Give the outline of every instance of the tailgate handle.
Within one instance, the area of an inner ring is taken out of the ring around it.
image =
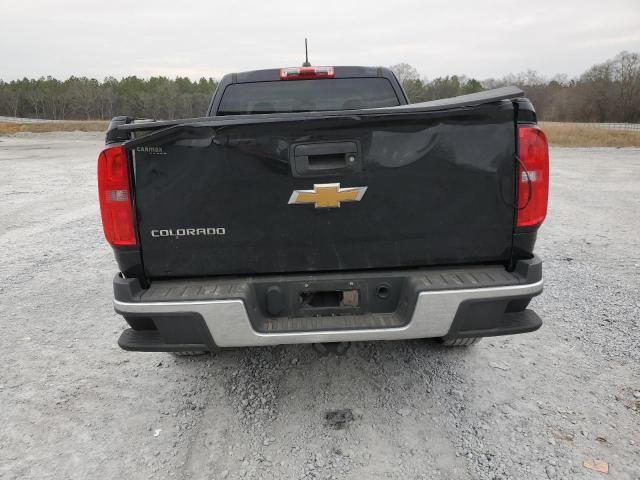
[[[356,142],[348,141],[350,142],[334,142],[307,144],[298,144],[293,147],[294,155],[294,160],[291,165],[295,177],[323,176],[341,174],[349,172],[357,172],[362,170],[362,164],[360,151]]]

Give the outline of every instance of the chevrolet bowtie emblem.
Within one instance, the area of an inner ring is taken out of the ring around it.
[[[349,202],[360,201],[366,192],[367,187],[351,187],[341,188],[339,183],[331,183],[329,184],[315,184],[313,190],[294,190],[289,200],[288,204],[315,204],[315,208],[339,208],[342,202]]]

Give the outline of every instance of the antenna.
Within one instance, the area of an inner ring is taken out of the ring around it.
[[[308,53],[307,42],[307,38],[305,38],[305,61],[302,66],[305,67],[310,67],[311,65],[308,59]]]

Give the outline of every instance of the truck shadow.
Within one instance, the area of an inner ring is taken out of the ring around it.
[[[358,474],[353,478],[369,478],[371,458],[399,458],[416,449],[424,452],[442,471],[452,473],[461,467],[450,437],[443,434],[442,428],[452,428],[451,413],[462,400],[459,384],[466,381],[457,367],[475,356],[474,348],[446,348],[432,341],[413,340],[409,341],[355,342],[344,355],[320,355],[309,345],[288,345],[272,347],[225,350],[212,356],[177,360],[182,364],[205,369],[209,390],[192,444],[193,448],[189,469],[195,472],[208,467],[205,459],[226,454],[230,441],[243,456],[261,455],[282,458],[289,463],[271,478],[289,478],[319,451]],[[374,468],[386,470],[390,465],[379,465]]]
[[[306,408],[315,410],[321,404],[331,405],[337,409],[401,404],[402,393],[419,391],[420,396],[429,396],[434,389],[441,389],[447,395],[456,390],[455,385],[467,380],[462,368],[469,362],[473,362],[482,343],[476,347],[445,347],[433,340],[409,340],[405,341],[387,341],[355,342],[341,356],[334,353],[320,354],[309,345],[283,345],[271,347],[224,349],[212,355],[178,358],[177,362],[187,368],[204,368],[209,376],[211,388],[224,389],[224,395],[241,420],[250,423],[273,419],[301,399],[305,399]]]

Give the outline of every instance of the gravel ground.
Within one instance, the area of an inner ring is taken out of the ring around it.
[[[545,259],[546,291],[532,303],[546,323],[534,334],[486,340],[469,349],[446,349],[427,341],[359,343],[342,356],[319,357],[308,345],[229,350],[212,357],[176,358],[168,354],[137,354],[120,351],[115,342],[125,323],[111,308],[111,278],[116,268],[110,250],[103,241],[96,200],[95,159],[103,141],[101,134],[27,134],[0,138],[0,319],[0,346],[5,366],[0,372],[0,475],[3,479],[166,478],[205,479],[375,479],[640,479],[640,149],[553,149],[550,214],[539,239],[538,253]],[[583,461],[607,462],[609,475],[586,468]]]

